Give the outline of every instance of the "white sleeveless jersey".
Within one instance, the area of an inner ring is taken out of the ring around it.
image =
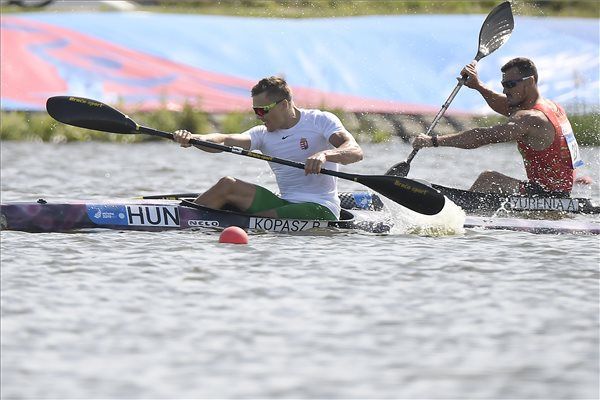
[[[308,110],[300,109],[300,118],[296,125],[289,129],[280,129],[269,133],[264,125],[254,127],[243,133],[251,136],[251,150],[258,150],[267,155],[304,163],[308,157],[320,151],[335,148],[328,140],[335,132],[347,132],[338,117],[331,113],[318,110]],[[330,209],[335,216],[339,217],[341,208],[337,190],[337,178],[328,175],[320,174],[305,175],[303,169],[296,168],[274,163],[268,163],[275,175],[280,192],[280,197],[291,202],[312,202],[320,204]],[[338,171],[340,165],[336,163],[326,162],[322,168]]]

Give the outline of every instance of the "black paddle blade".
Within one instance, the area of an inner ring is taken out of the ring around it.
[[[429,215],[433,215],[437,214],[443,209],[445,202],[445,197],[438,191],[431,187],[416,181],[399,177],[383,175],[368,175],[366,176],[359,176],[354,180],[360,183],[387,197],[391,200],[401,205],[418,213]]]
[[[80,97],[68,96],[55,96],[48,99],[46,103],[46,107],[48,114],[58,121],[70,125],[95,130],[113,133],[125,133],[123,134],[137,133],[138,125],[128,117],[117,110],[105,104],[98,101]]]
[[[512,12],[510,2],[506,1],[495,7],[489,14],[485,20],[480,31],[478,52],[475,59],[477,61],[493,52],[503,45],[509,38],[514,27],[514,21]]]
[[[398,163],[393,166],[386,171],[385,175],[395,176],[400,177],[405,177],[407,176],[409,171],[410,171],[410,165],[408,162],[404,161],[399,163]]]

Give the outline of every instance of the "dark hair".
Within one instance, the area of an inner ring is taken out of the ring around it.
[[[268,98],[273,101],[277,101],[285,99],[287,100],[291,100],[291,90],[284,79],[276,76],[272,76],[270,77],[261,79],[251,90],[251,96],[253,97],[265,92],[267,97]]]
[[[537,69],[534,63],[530,59],[522,57],[518,57],[511,60],[504,65],[501,69],[503,73],[512,68],[517,68],[522,77],[533,76],[537,85],[538,79],[538,74]]]

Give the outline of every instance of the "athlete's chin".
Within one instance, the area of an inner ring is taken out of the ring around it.
[[[510,108],[511,107],[516,107],[520,106],[521,102],[519,100],[512,97],[507,97],[507,102]]]

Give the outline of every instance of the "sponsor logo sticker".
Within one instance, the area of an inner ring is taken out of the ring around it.
[[[86,208],[89,219],[96,224],[101,225],[128,225],[126,210],[124,205],[87,205]]]
[[[189,220],[187,224],[191,227],[219,227],[220,225],[219,221],[209,220]]]

